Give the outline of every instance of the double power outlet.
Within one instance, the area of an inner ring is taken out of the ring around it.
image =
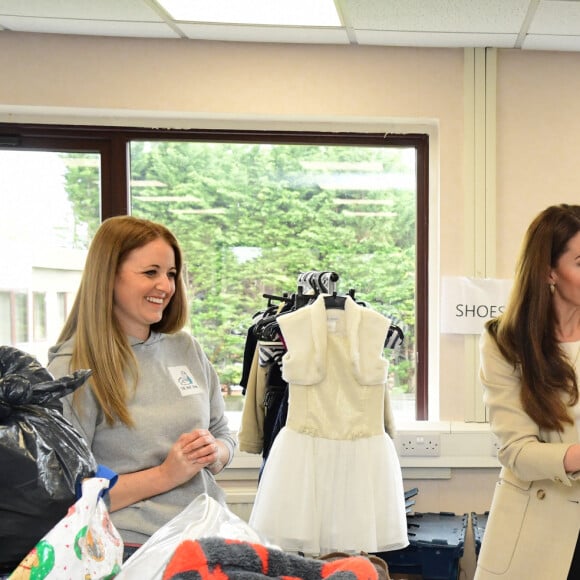
[[[397,448],[400,456],[429,457],[440,456],[441,452],[440,447],[440,435],[437,433],[399,433],[397,439]]]

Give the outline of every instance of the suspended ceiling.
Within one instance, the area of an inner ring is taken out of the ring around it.
[[[293,26],[271,26],[247,24],[200,22],[174,19],[156,0],[0,0],[0,33],[27,32],[78,35],[256,42],[435,47],[490,47],[532,50],[580,51],[580,0],[333,0],[342,25],[327,27]]]

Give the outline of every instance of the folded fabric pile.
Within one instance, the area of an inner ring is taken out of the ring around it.
[[[369,559],[361,556],[339,558],[328,561],[317,560],[288,553],[259,544],[215,537],[193,540],[186,540],[180,543],[168,564],[163,575],[163,580],[262,580],[266,578],[275,578],[281,580],[378,580],[378,572]]]

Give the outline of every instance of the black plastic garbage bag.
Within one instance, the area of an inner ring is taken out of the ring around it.
[[[76,498],[76,490],[82,479],[93,476],[98,468],[96,462],[84,439],[63,416],[60,398],[71,393],[85,382],[91,374],[91,370],[80,370],[57,380],[33,357],[11,346],[0,346],[0,573],[12,571],[42,537],[65,515]]]

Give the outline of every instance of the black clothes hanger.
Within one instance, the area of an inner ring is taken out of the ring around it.
[[[254,334],[260,341],[275,342],[280,341],[280,331],[278,321],[278,316],[284,312],[288,312],[290,308],[284,307],[280,310],[276,310],[275,313],[270,314],[256,321],[253,327]]]
[[[267,309],[268,308],[275,305],[272,304],[273,299],[274,300],[279,302],[283,302],[290,303],[294,300],[290,297],[289,297],[288,293],[284,293],[283,296],[279,296],[268,294],[264,294],[262,295],[263,297],[268,299]]]
[[[253,332],[258,339],[264,341],[278,341],[280,334],[279,326],[277,320],[278,316],[307,305],[317,298],[322,293],[336,293],[336,285],[340,276],[334,271],[309,271],[300,273],[297,279],[297,292],[291,296],[286,292],[281,296],[270,294],[263,294],[263,297],[268,299],[268,305],[263,314],[255,323],[253,327]],[[273,301],[285,303],[282,307],[273,305]]]
[[[319,294],[304,294],[301,287],[298,291],[294,296],[294,309],[298,309],[314,301]]]
[[[333,292],[332,294],[324,297],[325,307],[328,309],[339,309],[344,310],[345,306],[346,299],[346,295],[338,295],[337,292]],[[354,301],[355,297],[355,290],[350,288],[348,294]]]
[[[254,327],[253,332],[258,339],[262,341],[273,342],[279,340],[280,330],[277,322],[276,315],[257,321]]]
[[[394,324],[391,324],[388,330],[384,345],[384,348],[395,349],[402,345],[404,338],[404,332],[400,327]],[[324,300],[326,309],[339,309],[343,310],[345,306],[346,296],[337,294],[335,291],[330,295],[324,297]],[[351,289],[348,294],[354,301],[355,298],[355,290]],[[357,302],[363,306],[367,306],[363,303]]]
[[[324,301],[326,309],[337,309],[344,310],[345,306],[346,296],[340,296],[335,292],[331,295],[324,297]]]

